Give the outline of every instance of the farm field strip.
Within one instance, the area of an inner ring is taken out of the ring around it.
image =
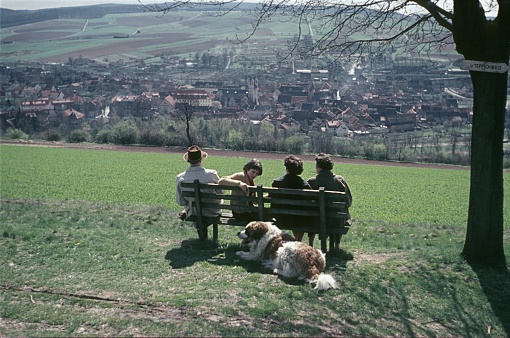
[[[131,49],[131,53],[136,54],[135,49],[143,48],[138,57],[149,57],[155,53],[161,53],[161,45],[167,45],[166,50],[179,54],[205,51],[219,44],[231,49],[238,46],[228,41],[236,41],[236,36],[242,36],[252,31],[251,17],[241,12],[233,12],[220,17],[205,15],[195,12],[182,11],[178,13],[170,13],[163,15],[152,13],[111,14],[97,19],[89,19],[84,31],[85,19],[68,19],[52,20],[15,27],[11,27],[0,30],[3,39],[15,42],[3,45],[0,55],[6,61],[16,61],[21,59],[27,61],[66,61],[70,57],[98,58],[116,60],[126,47]],[[270,38],[272,46],[285,46],[289,37],[293,36],[295,27],[288,24],[277,23],[278,31],[276,35],[271,32],[272,25],[264,23],[261,29],[272,33],[264,41]],[[61,42],[77,41],[83,46],[75,45],[75,49],[70,50]],[[126,34],[130,38],[118,39],[112,38],[117,34]],[[83,42],[92,42],[92,46]],[[178,41],[180,45],[172,45]],[[261,38],[259,32],[256,38]]]

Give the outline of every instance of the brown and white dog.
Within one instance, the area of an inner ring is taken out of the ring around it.
[[[245,260],[256,261],[260,261],[265,268],[271,269],[273,273],[290,278],[296,278],[301,279],[313,284],[316,284],[315,289],[320,290],[324,290],[337,287],[337,283],[331,275],[324,273],[326,265],[326,261],[324,253],[320,250],[298,241],[285,241],[285,235],[277,226],[270,222],[254,221],[248,224],[243,231],[238,232],[238,237],[243,240],[241,244],[248,244],[249,248],[249,252],[241,251],[235,252],[239,257]]]

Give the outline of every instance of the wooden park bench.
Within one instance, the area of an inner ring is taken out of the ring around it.
[[[221,185],[209,183],[201,183],[197,179],[193,182],[181,182],[184,197],[191,200],[192,206],[196,209],[197,215],[189,215],[185,221],[195,222],[201,240],[205,241],[208,237],[208,226],[212,225],[213,231],[213,240],[218,241],[218,224],[245,227],[250,222],[235,219],[232,215],[232,210],[258,213],[258,220],[265,221],[273,221],[281,230],[292,230],[318,233],[322,251],[327,253],[327,238],[330,238],[330,249],[337,249],[341,236],[347,233],[350,225],[348,209],[345,202],[345,192],[329,191],[323,189],[315,190],[288,189],[258,186],[250,188],[250,195],[231,195],[232,191],[241,189],[240,187]],[[291,215],[300,217],[305,221],[290,224],[278,221],[278,215]],[[206,208],[211,209],[220,209],[221,215],[214,217],[207,217],[202,215],[202,210]],[[242,205],[235,204],[233,207],[229,202],[234,200],[240,201]],[[222,190],[223,194],[216,194],[213,190]]]

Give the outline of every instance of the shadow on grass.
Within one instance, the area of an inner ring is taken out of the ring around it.
[[[473,267],[473,269],[477,275],[481,286],[489,302],[494,313],[500,320],[507,337],[510,337],[510,271],[507,269],[503,270],[505,271],[484,269]]]
[[[183,240],[180,247],[169,250],[166,254],[165,259],[169,261],[172,268],[177,269],[188,267],[193,265],[197,262],[207,261],[216,265],[226,265],[228,266],[241,265],[249,272],[263,272],[260,262],[246,261],[242,261],[236,254],[237,251],[245,249],[240,247],[239,244],[230,243],[225,246],[219,246],[218,243],[208,239],[206,242],[202,242],[198,239],[189,239],[187,240]]]
[[[209,261],[217,265],[222,265],[235,266],[233,265],[242,266],[247,272],[254,273],[261,273],[268,272],[261,265],[261,263],[257,261],[247,261],[240,259],[236,252],[241,251],[247,251],[247,246],[241,246],[238,244],[229,244],[225,249],[223,257],[215,257]]]
[[[167,252],[164,258],[169,261],[172,268],[177,269],[183,268],[191,266],[197,262],[206,261],[217,255],[221,250],[214,241],[209,240],[202,242],[198,239],[190,239],[181,241],[181,247],[172,249]]]

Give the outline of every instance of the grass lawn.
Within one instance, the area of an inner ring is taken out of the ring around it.
[[[199,244],[195,230],[175,217],[179,207],[173,204],[173,176],[187,167],[178,156],[10,146],[0,145],[0,335],[11,336],[312,336],[364,335],[373,336],[509,336],[510,330],[510,274],[473,269],[460,258],[465,234],[465,214],[466,172],[450,170],[431,171],[438,183],[434,190],[441,200],[428,204],[425,193],[430,183],[417,177],[430,175],[417,168],[394,169],[383,167],[342,166],[342,172],[352,187],[357,208],[353,206],[354,224],[341,243],[343,249],[353,255],[353,260],[345,260],[343,255],[328,255],[328,270],[339,282],[341,288],[319,293],[308,284],[275,276],[262,269],[259,264],[240,261],[235,254],[239,243],[235,235],[239,228],[220,227],[218,243]],[[379,201],[394,200],[396,176],[401,177],[401,212],[375,212],[387,205]],[[224,172],[240,169],[245,159],[210,159],[208,164]],[[282,171],[281,161],[264,161],[264,175],[257,180],[265,184]],[[508,202],[505,206],[505,251],[509,249]],[[364,196],[378,176],[377,197]],[[429,215],[436,204],[441,202],[441,208],[434,217]],[[306,163],[304,176],[311,174],[311,163]]]

